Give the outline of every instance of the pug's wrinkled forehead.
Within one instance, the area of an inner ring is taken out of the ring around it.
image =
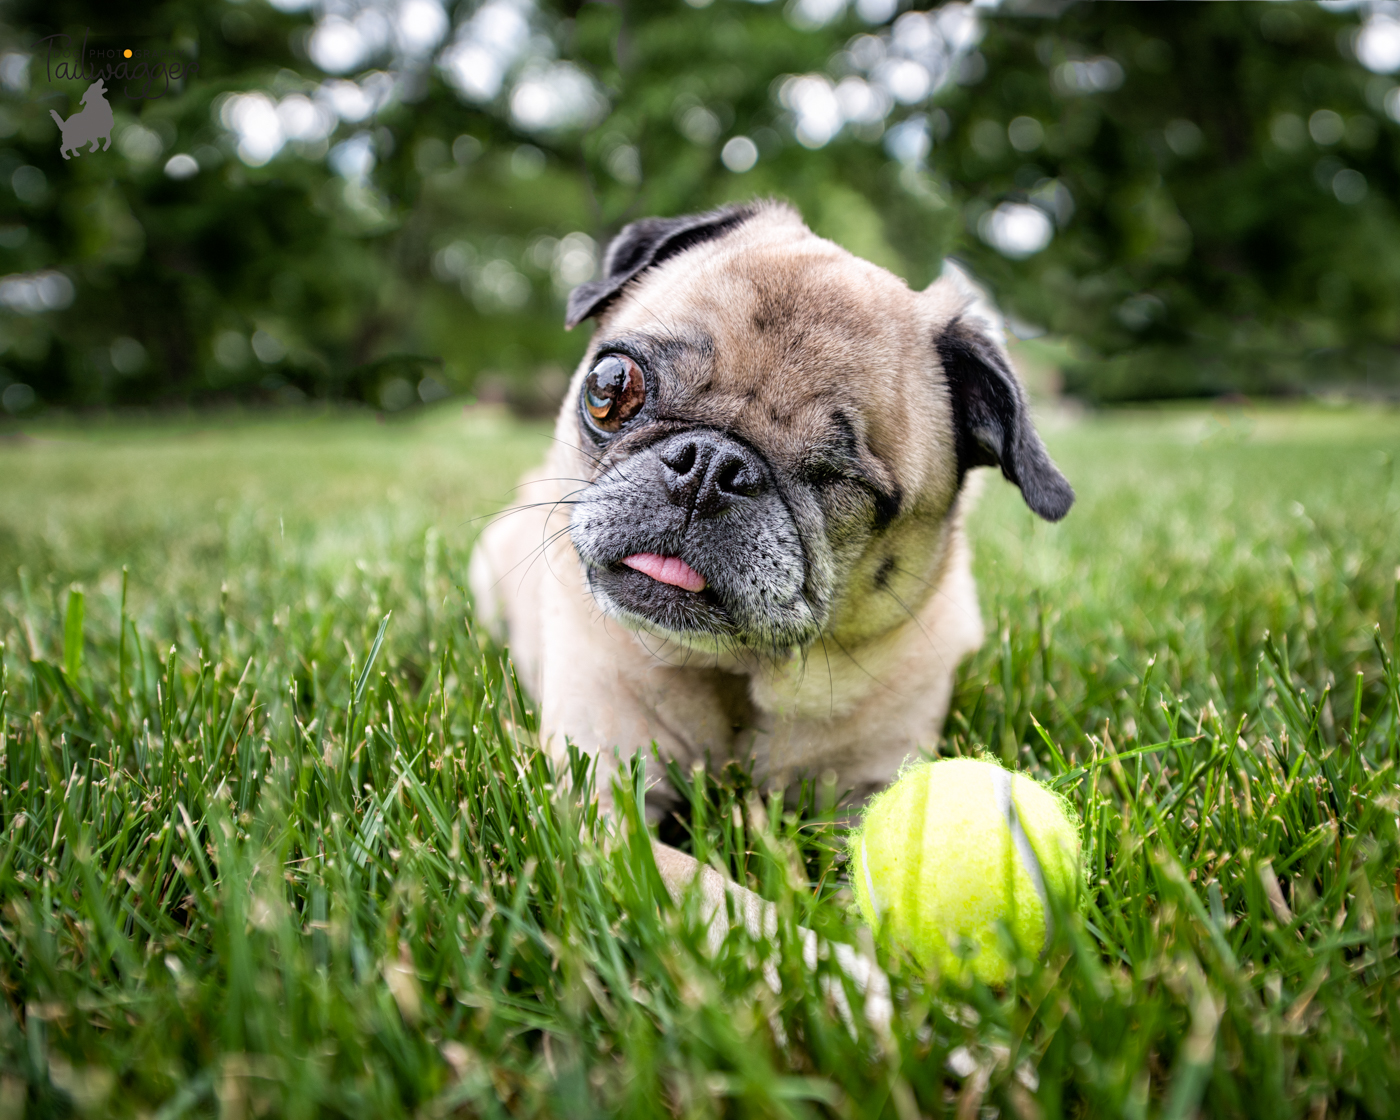
[[[570,328],[590,316],[601,320],[572,391],[580,397],[580,432],[601,462],[684,425],[716,427],[760,447],[776,468],[820,474],[824,458],[842,458],[896,505],[913,493],[947,508],[970,467],[996,464],[1022,491],[1032,509],[1052,521],[1064,515],[1074,494],[1049,459],[1031,423],[1022,391],[996,341],[965,310],[967,295],[946,280],[916,293],[902,279],[811,233],[794,210],[780,203],[758,203],[673,219],[648,219],[628,225],[608,247],[601,278],[582,285],[570,295],[566,323]]]

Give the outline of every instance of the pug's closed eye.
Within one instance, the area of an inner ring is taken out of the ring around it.
[[[852,500],[868,509],[873,508],[876,525],[887,525],[899,512],[901,496],[897,488],[891,493],[873,476],[860,455],[852,432],[849,439],[841,438],[814,446],[795,471],[798,480],[834,498],[840,492],[839,503],[848,515],[857,515],[857,510],[851,507]]]
[[[859,484],[864,481],[858,461],[828,447],[818,445],[801,463],[796,472],[798,478],[806,484],[820,488],[844,484]]]
[[[823,487],[845,483],[866,484],[868,479],[862,465],[858,438],[851,422],[841,411],[832,413],[830,430],[822,439],[811,446],[796,471],[798,478],[809,485]]]

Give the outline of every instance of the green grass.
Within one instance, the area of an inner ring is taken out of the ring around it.
[[[510,481],[547,445],[547,430],[447,409],[391,426],[349,416],[103,429],[50,427],[0,446],[0,1116],[890,1116],[1386,1116],[1397,1112],[1400,681],[1396,659],[1396,568],[1400,561],[1400,413],[1362,410],[1170,411],[1050,423],[1048,440],[1081,500],[1061,526],[1036,523],[1009,487],[991,478],[973,528],[988,643],[963,671],[943,750],[994,753],[1056,783],[1083,812],[1087,902],[1042,961],[1027,961],[1008,990],[950,988],[884,947],[897,1001],[890,1037],[844,1020],[821,980],[799,962],[795,923],[858,942],[826,789],[793,814],[732,768],[691,783],[690,845],[780,903],[778,948],[734,934],[711,960],[694,909],[670,907],[651,873],[629,784],[616,842],[588,806],[586,765],[553,775],[530,746],[531,715],[498,651],[473,630],[461,583],[476,517],[509,500]],[[777,952],[780,993],[764,982],[762,960]]]

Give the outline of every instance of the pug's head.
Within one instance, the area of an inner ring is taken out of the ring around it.
[[[1069,510],[1074,495],[1031,426],[1023,393],[1000,346],[966,309],[967,297],[948,280],[916,293],[897,277],[812,234],[790,207],[766,203],[630,224],[609,244],[602,278],[575,288],[568,301],[567,326],[595,316],[600,322],[564,405],[557,435],[576,450],[584,484],[573,496],[570,534],[597,604],[620,623],[700,648],[724,647],[784,658],[828,635],[843,643],[872,637],[901,623],[932,593],[945,554],[952,514],[969,469],[997,465],[1038,515],[1056,521]]]

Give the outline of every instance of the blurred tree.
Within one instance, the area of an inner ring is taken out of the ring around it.
[[[1393,80],[1370,72],[1354,60],[1359,46],[1379,68],[1400,69],[1400,26],[1380,10],[1359,37],[1355,11],[1306,4],[1098,5],[1074,5],[1053,23],[1002,19],[982,43],[990,77],[945,101],[954,126],[938,164],[965,203],[967,230],[984,236],[964,243],[969,261],[1013,313],[1076,340],[1085,357],[1070,368],[1069,390],[1100,399],[1296,390],[1312,383],[1400,387],[1400,217],[1395,206],[1400,179],[1400,91]],[[1043,209],[1051,223],[1032,216],[1031,228],[1059,226],[1045,250],[1020,256],[1035,240],[1015,225],[1027,203]]]
[[[1395,386],[1400,239],[1395,210],[1400,93],[1379,71],[1400,70],[1400,27],[1385,4],[1094,5],[1041,2],[900,12],[891,0],[789,0],[785,7],[737,0],[595,3],[482,0],[446,11],[437,0],[156,0],[143,4],[49,1],[0,8],[0,402],[9,413],[42,407],[349,396],[392,410],[454,391],[506,394],[524,407],[547,407],[585,341],[560,329],[563,294],[593,270],[600,244],[626,220],[770,193],[791,198],[818,231],[924,285],[951,252],[992,289],[1020,333],[1049,328],[1075,342],[1069,389],[1095,399],[1290,389],[1343,379]],[[52,115],[74,115],[88,82],[60,76],[63,36],[108,72],[114,148],[63,160]],[[185,73],[168,89],[129,78],[138,63],[177,62]]]

